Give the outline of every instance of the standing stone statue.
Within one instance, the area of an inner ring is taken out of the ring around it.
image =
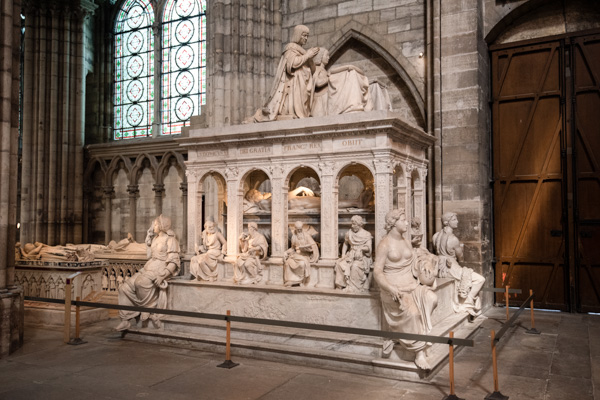
[[[316,263],[319,258],[319,251],[318,246],[301,221],[296,221],[292,234],[291,246],[284,254],[284,286],[298,286],[301,284],[307,284],[311,274],[311,263]]]
[[[457,213],[447,212],[442,217],[443,226],[442,230],[434,234],[433,239],[434,252],[443,259],[439,273],[440,277],[450,277],[454,279],[455,283],[455,289],[453,297],[453,308],[455,312],[460,312],[467,311],[473,318],[481,314],[481,301],[479,293],[485,282],[484,277],[470,269],[472,268],[461,267],[459,263],[463,262],[464,246],[455,235],[452,231],[458,227]]]
[[[253,221],[248,224],[248,233],[243,233],[239,239],[239,245],[241,253],[238,257],[234,266],[234,274],[233,279],[236,284],[254,284],[260,282],[262,278],[262,272],[263,268],[260,261],[267,258],[268,244],[265,236],[258,232],[258,225]]]
[[[151,308],[167,308],[167,280],[179,272],[180,265],[179,244],[174,232],[171,228],[171,219],[160,214],[154,221],[147,233],[145,242],[150,254],[149,259],[141,269],[131,277],[128,277],[120,287],[118,293],[119,305],[136,306]],[[161,326],[159,315],[154,313],[120,310],[119,315],[122,321],[115,329],[120,331],[128,329],[131,325],[130,320],[139,316],[143,322],[149,318],[153,321],[154,326],[158,328]]]
[[[319,50],[317,47],[306,50],[302,47],[307,43],[310,29],[303,25],[297,25],[293,31],[291,42],[286,45],[276,72],[275,81],[266,104],[253,115],[253,122],[261,122],[309,117],[314,89],[313,77],[314,67],[312,60]]]
[[[202,233],[202,244],[196,250],[197,255],[191,258],[190,263],[190,271],[193,277],[202,281],[216,281],[218,274],[218,261],[223,259],[223,257],[226,253],[226,241],[222,233],[218,230],[214,221],[208,220],[205,224],[205,229]]]
[[[348,292],[364,292],[369,290],[369,281],[368,277],[372,263],[372,244],[373,238],[371,234],[363,228],[365,222],[361,216],[356,215],[351,218],[351,229],[346,232],[344,242],[342,248],[342,254],[341,258],[337,260],[335,267],[335,287]]]

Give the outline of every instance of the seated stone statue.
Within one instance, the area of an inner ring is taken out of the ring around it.
[[[435,282],[430,282],[431,267],[426,267],[419,262],[419,258],[408,238],[403,237],[409,229],[404,209],[388,211],[385,220],[387,233],[378,244],[376,252],[377,256],[374,265],[374,277],[381,289],[380,293],[384,317],[390,330],[403,333],[426,334],[432,329],[431,320],[432,313],[437,305],[437,296],[432,289]],[[415,364],[420,368],[426,370],[431,368],[426,356],[426,349],[430,347],[431,343],[415,340],[400,339],[399,343],[407,350],[415,353]],[[384,358],[389,356],[393,350],[394,341],[389,340],[384,342],[383,351]]]
[[[328,100],[329,74],[325,68],[329,61],[329,53],[327,49],[320,47],[318,53],[314,58],[315,70],[313,74],[314,90],[313,100],[311,108],[311,116],[315,117],[319,117],[328,115]]]
[[[258,232],[258,225],[253,221],[248,224],[248,233],[243,233],[239,239],[239,246],[241,253],[238,257],[234,266],[234,274],[233,279],[236,284],[254,284],[260,282],[262,278],[262,269],[261,261],[267,258],[268,244],[265,236]]]
[[[434,252],[445,262],[441,262],[441,267],[439,273],[439,277],[450,277],[454,279],[455,283],[455,289],[453,299],[453,308],[455,312],[467,311],[473,318],[481,314],[481,301],[479,293],[485,282],[484,277],[470,269],[472,268],[461,267],[459,263],[463,262],[464,246],[455,235],[452,231],[458,227],[458,219],[455,213],[450,212],[443,214],[442,219],[443,226],[442,230],[434,234],[433,241]]]
[[[174,232],[171,228],[171,219],[162,215],[154,220],[153,224],[147,232],[145,243],[150,249],[149,259],[141,269],[131,277],[127,278],[119,288],[118,297],[120,305],[135,306],[150,308],[167,308],[167,284],[166,280],[178,273],[180,266],[179,244]],[[150,318],[158,329],[161,325],[159,315],[143,312],[120,310],[119,315],[122,321],[115,329],[120,331],[128,329],[131,325],[130,320],[139,316],[142,322]]]
[[[214,221],[208,220],[205,224],[205,229],[202,233],[202,242],[200,246],[196,248],[196,255],[190,259],[190,272],[197,280],[206,281],[216,281],[218,274],[217,266],[220,259],[221,261],[226,253],[226,241],[222,233],[218,230]]]
[[[371,234],[363,228],[365,222],[361,216],[356,215],[351,218],[351,229],[346,232],[344,242],[342,248],[342,254],[341,258],[337,260],[335,267],[335,288],[349,292],[363,292],[369,290],[369,281],[368,277],[372,263],[372,243],[373,239]]]
[[[284,286],[298,286],[302,284],[306,285],[310,279],[311,271],[311,263],[316,263],[319,258],[319,250],[315,241],[307,231],[308,227],[305,227],[302,222],[298,221],[295,224],[292,233],[291,247],[284,253]]]

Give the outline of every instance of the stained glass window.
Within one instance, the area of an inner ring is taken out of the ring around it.
[[[206,85],[206,0],[168,0],[165,6],[162,27],[162,40],[161,112],[162,134],[179,134],[183,125],[189,125],[190,116],[200,114],[200,106],[205,103]]]
[[[152,25],[154,21],[154,12],[149,0],[127,0],[122,5],[117,16],[115,28],[115,61],[114,112],[114,140],[151,136],[154,117],[154,39],[152,29]]]

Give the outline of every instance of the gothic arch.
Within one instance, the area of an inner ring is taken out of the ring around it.
[[[349,21],[332,39],[334,43],[329,50],[332,59],[335,59],[336,53],[340,51],[347,42],[355,40],[363,44],[383,58],[393,69],[404,83],[408,89],[411,99],[418,108],[418,118],[422,121],[426,121],[426,116],[425,105],[423,95],[414,82],[412,77],[420,77],[419,73],[398,48],[376,32],[366,26],[354,21]]]
[[[120,155],[112,159],[106,173],[106,180],[107,186],[113,186],[113,181],[114,175],[121,167],[121,163],[128,177],[129,177],[133,166],[129,158]]]
[[[144,169],[144,161],[148,160],[151,172],[155,182],[157,181],[158,162],[155,156],[146,153],[142,153],[144,154],[139,155],[134,164],[131,170],[130,175],[130,185],[137,185],[138,181],[139,175]]]
[[[183,155],[174,151],[168,151],[163,155],[159,164],[158,165],[157,169],[156,184],[164,184],[164,179],[165,173],[167,173],[170,166],[171,159],[175,159],[176,165],[177,170],[182,182],[186,182],[186,177],[185,172],[186,170],[184,162],[185,162]]]

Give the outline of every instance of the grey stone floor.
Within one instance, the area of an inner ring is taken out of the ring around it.
[[[24,347],[0,362],[0,399],[198,399],[325,400],[382,399],[440,400],[449,392],[448,367],[444,368],[428,382],[416,383],[273,362],[235,357],[234,348],[232,359],[242,365],[230,370],[215,367],[225,359],[223,355],[123,340],[110,329],[119,322],[114,319],[82,329],[82,335],[89,343],[78,346],[63,345],[61,331],[27,327]],[[542,331],[541,335],[529,335],[524,332],[529,325],[528,312],[521,316],[518,323],[508,331],[498,346],[498,355],[500,391],[512,399],[576,400],[600,398],[600,316],[544,312],[536,312],[536,327]],[[475,336],[475,347],[461,349],[456,357],[456,393],[464,399],[482,399],[493,390],[490,344],[490,329],[498,330],[505,317],[505,310],[493,308],[486,313],[487,319]]]

